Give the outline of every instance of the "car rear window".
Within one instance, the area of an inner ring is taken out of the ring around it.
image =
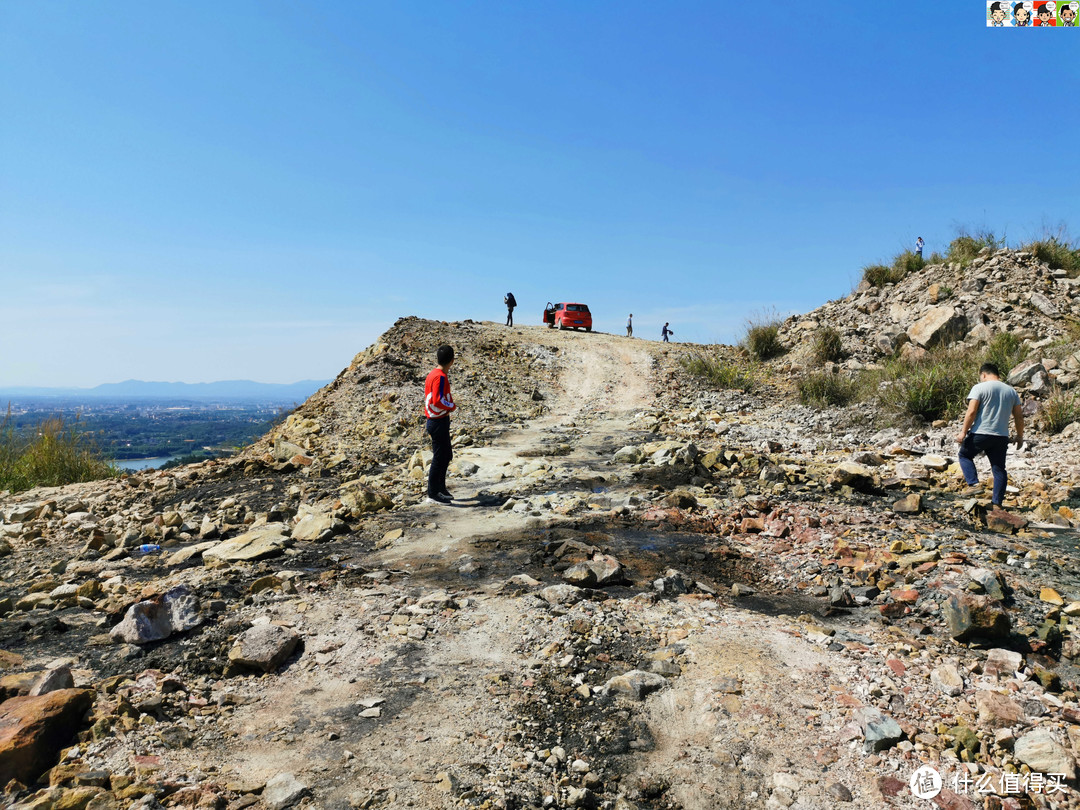
[[[589,312],[587,305],[568,305],[566,310],[572,311],[585,312]]]

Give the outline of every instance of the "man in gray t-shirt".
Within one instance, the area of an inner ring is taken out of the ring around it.
[[[1009,441],[1009,420],[1011,415],[1016,424],[1016,443],[1018,448],[1023,441],[1024,423],[1020,397],[1013,388],[1000,380],[1000,372],[993,363],[984,363],[980,369],[980,382],[973,387],[968,395],[968,405],[962,428],[956,439],[960,445],[958,460],[966,481],[971,488],[980,484],[973,459],[984,452],[990,461],[993,478],[992,502],[1000,508],[1005,494],[1007,479],[1005,465],[1007,448]]]

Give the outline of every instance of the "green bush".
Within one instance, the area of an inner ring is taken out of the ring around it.
[[[1047,264],[1052,269],[1063,269],[1072,277],[1080,276],[1080,249],[1073,249],[1064,238],[1050,236],[1043,239],[1026,244],[1023,249],[1032,253],[1036,259]]]
[[[938,302],[945,301],[952,297],[954,291],[949,285],[939,285],[938,294]]]
[[[756,384],[756,370],[754,366],[743,363],[739,364],[726,361],[720,358],[708,356],[702,353],[697,353],[681,361],[684,368],[690,373],[705,380],[720,389],[736,389],[746,392],[752,390]]]
[[[982,362],[993,363],[999,370],[1004,378],[1009,371],[1023,360],[1025,353],[1020,339],[1014,334],[1006,332],[995,334],[985,349]]]
[[[863,279],[873,286],[878,288],[891,284],[895,284],[902,278],[902,274],[898,274],[894,268],[879,264],[868,265],[863,268]]]
[[[804,376],[798,381],[797,386],[800,400],[802,404],[821,409],[828,406],[844,406],[857,399],[858,387],[854,381],[842,375],[825,372],[816,372]]]
[[[832,327],[824,327],[817,330],[812,340],[811,349],[814,359],[823,364],[829,362],[837,362],[843,358],[842,334],[838,330]]]
[[[19,491],[38,486],[57,486],[115,476],[120,473],[115,466],[105,461],[90,437],[79,429],[78,418],[70,426],[61,418],[44,420],[30,436],[23,436],[15,431],[9,413],[0,424],[0,489]]]
[[[965,230],[961,229],[956,237],[951,241],[946,259],[950,262],[957,262],[963,267],[967,266],[978,256],[979,252],[985,248],[997,249],[1005,245],[1004,237],[999,238],[992,232],[986,229],[979,230],[974,234],[970,234]]]
[[[1053,392],[1040,406],[1039,414],[1041,426],[1049,433],[1055,434],[1060,432],[1071,423],[1080,420],[1080,398],[1075,394],[1067,393],[1059,389]]]
[[[743,346],[756,360],[763,361],[779,355],[784,352],[784,348],[779,336],[779,331],[783,320],[774,312],[766,312],[751,317],[746,323],[746,333],[743,340]]]
[[[946,257],[941,254],[937,252],[933,252],[926,261],[926,264],[930,265],[932,264],[934,265],[943,264],[947,261]]]

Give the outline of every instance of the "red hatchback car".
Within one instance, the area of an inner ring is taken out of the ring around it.
[[[579,303],[561,303],[553,304],[549,302],[544,311],[543,319],[550,329],[557,326],[560,330],[584,328],[586,332],[592,332],[592,315],[587,305]]]

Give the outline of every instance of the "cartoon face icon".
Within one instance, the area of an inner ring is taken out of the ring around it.
[[[1048,26],[1053,16],[1053,12],[1045,6],[1041,7],[1037,13],[1038,20],[1042,26]]]
[[[1029,9],[1025,7],[1023,3],[1017,3],[1014,7],[1014,12],[1015,25],[1020,26],[1028,26],[1031,22],[1031,17]]]
[[[991,24],[998,27],[1003,26],[1007,15],[1005,8],[1005,4],[1001,2],[993,2],[990,7],[991,17]]]
[[[1075,24],[1077,13],[1076,9],[1071,5],[1067,5],[1062,7],[1059,13],[1062,24],[1066,26],[1074,26]]]

